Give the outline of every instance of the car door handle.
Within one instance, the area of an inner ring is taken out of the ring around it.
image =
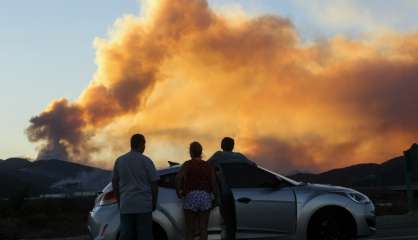
[[[236,201],[247,204],[251,202],[251,199],[246,197],[241,197],[243,198],[240,198]]]

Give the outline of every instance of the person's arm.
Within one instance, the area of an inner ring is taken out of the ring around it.
[[[215,168],[216,167],[210,166],[211,170],[211,183],[214,196],[214,201],[213,201],[215,205],[219,205],[220,201],[219,199],[220,197],[220,191]]]
[[[214,153],[207,161],[209,164],[214,165],[217,163],[217,160],[218,162],[221,154],[221,153],[222,152],[218,151]]]
[[[148,177],[150,184],[152,196],[152,210],[154,211],[156,209],[158,200],[158,184],[159,176],[153,163],[150,159],[146,165],[148,171]]]
[[[154,181],[152,182],[151,183],[152,199],[152,210],[154,211],[156,209],[158,200],[158,190],[159,192],[158,185],[158,181]]]
[[[117,168],[117,162],[116,160],[112,174],[112,187],[115,194],[116,198],[119,204],[120,200],[119,182],[119,174]]]
[[[184,188],[183,190],[184,185],[185,167],[186,169],[185,165],[188,163],[186,161],[181,167],[179,171],[176,175],[175,180],[176,191],[178,198],[180,198],[184,197]]]

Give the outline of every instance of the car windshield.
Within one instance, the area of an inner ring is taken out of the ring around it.
[[[281,179],[287,182],[288,182],[293,185],[301,185],[305,183],[299,182],[294,180],[279,174],[271,171],[267,169],[260,166],[257,167],[263,170],[268,172],[277,176]]]

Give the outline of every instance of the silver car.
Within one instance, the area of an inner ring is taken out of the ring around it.
[[[334,186],[303,183],[298,182],[260,167],[253,166],[246,164],[225,164],[222,168],[225,179],[233,193],[235,202],[237,230],[236,239],[299,239],[303,240],[338,239],[351,239],[375,234],[375,209],[373,204],[367,196],[352,189]],[[158,206],[153,213],[154,229],[154,237],[158,239],[171,240],[184,239],[184,223],[181,199],[177,197],[175,187],[175,176],[180,166],[173,166],[159,171],[160,176]],[[95,206],[89,215],[88,228],[92,239],[99,240],[117,240],[119,236],[119,209],[110,183],[97,198]],[[221,239],[225,229],[218,207],[212,210],[208,229],[209,239]]]

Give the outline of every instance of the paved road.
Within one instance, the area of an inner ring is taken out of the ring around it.
[[[377,233],[372,237],[363,240],[418,240],[418,215],[401,215],[399,216],[385,216],[377,218]],[[46,239],[49,240],[89,240],[88,236],[77,236],[79,237],[65,238],[60,238]],[[47,240],[45,239],[36,239],[39,240]]]
[[[61,238],[45,238],[29,239],[20,239],[23,240],[90,240],[90,238],[86,235],[82,236],[71,237]]]
[[[418,240],[418,215],[401,215],[399,216],[383,216],[377,218],[377,233],[372,237],[366,239],[370,240]]]

